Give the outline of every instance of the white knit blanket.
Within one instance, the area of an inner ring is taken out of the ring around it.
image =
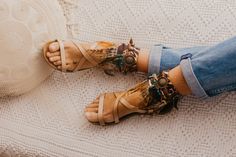
[[[13,156],[54,156],[83,157],[89,156],[114,157],[146,157],[157,156],[170,157],[177,156],[181,157],[188,156],[236,156],[236,95],[233,91],[207,100],[199,100],[191,96],[183,98],[179,105],[179,110],[164,116],[134,116],[116,125],[107,126],[103,127],[91,124],[86,120],[83,114],[84,107],[96,97],[101,92],[113,91],[125,89],[143,79],[135,75],[123,76],[118,74],[114,77],[107,76],[101,71],[95,69],[71,74],[62,74],[55,71],[52,76],[31,92],[18,97],[0,99],[0,156],[8,157]],[[139,47],[148,48],[155,43],[161,43],[174,48],[199,45],[209,45],[226,39],[236,34],[236,4],[234,0],[136,0],[59,0],[67,20],[68,34],[81,41],[109,40],[120,42],[127,42],[131,36]]]

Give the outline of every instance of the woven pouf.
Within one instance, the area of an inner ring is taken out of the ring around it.
[[[43,59],[41,52],[43,44],[44,44],[49,40],[58,38],[63,39],[66,37],[66,30],[65,21],[58,3],[56,0],[1,0],[0,3],[0,97],[18,95],[26,92],[32,89],[38,85],[52,72],[52,70]]]

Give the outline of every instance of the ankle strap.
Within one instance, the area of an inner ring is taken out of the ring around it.
[[[137,60],[140,49],[136,47],[132,39],[131,38],[128,44],[122,44],[116,48],[112,48],[107,50],[107,56],[105,60],[101,63],[99,65],[103,68],[105,73],[109,75],[113,76],[116,71],[123,72],[121,73],[126,74],[129,72],[136,72],[137,70]]]
[[[148,91],[148,95],[149,99],[147,107],[144,109],[148,111],[148,113],[152,113],[156,112],[160,114],[164,114],[169,112],[175,107],[177,110],[177,104],[181,96],[177,91],[172,83],[169,78],[167,70],[163,72],[162,71],[159,75],[155,74],[151,75],[148,79],[149,84]]]

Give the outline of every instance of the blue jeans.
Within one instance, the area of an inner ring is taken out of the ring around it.
[[[173,68],[178,65],[180,65],[182,71],[186,81],[192,92],[196,96],[201,98],[205,98],[217,95],[223,92],[228,91],[236,91],[236,37],[232,38],[213,46],[203,46],[187,48],[179,49],[173,49],[166,47],[162,45],[155,45],[151,50],[149,56],[149,66],[148,70],[149,74],[156,73]]]

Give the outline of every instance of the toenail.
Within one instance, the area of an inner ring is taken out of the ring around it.
[[[51,45],[51,49],[55,50],[53,49],[55,49],[55,46],[53,45]]]
[[[93,119],[93,114],[90,112],[85,112],[85,117],[90,120]]]

